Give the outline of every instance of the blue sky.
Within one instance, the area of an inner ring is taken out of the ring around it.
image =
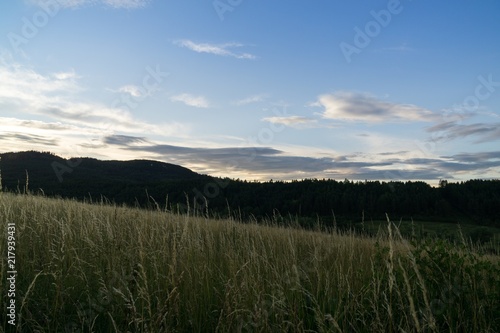
[[[500,178],[500,2],[495,0],[469,1],[396,0],[382,1],[307,1],[219,0],[199,1],[175,0],[25,0],[0,3],[0,152],[30,150],[51,151],[64,157],[87,156],[103,159],[154,159],[182,165],[201,173],[251,180],[321,178],[364,180],[423,180],[435,185],[441,179]]]

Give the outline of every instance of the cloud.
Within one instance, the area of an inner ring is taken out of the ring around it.
[[[176,102],[181,102],[189,106],[200,108],[206,108],[210,107],[210,104],[206,98],[202,96],[195,96],[191,94],[185,93],[177,95],[171,97],[170,100]]]
[[[75,129],[75,127],[57,122],[58,123],[53,123],[34,120],[23,120],[14,118],[0,117],[0,124],[1,124],[0,128],[6,129],[15,130],[23,128],[36,129],[58,131],[69,131]]]
[[[432,111],[410,104],[398,104],[378,99],[367,94],[354,93],[350,92],[337,92],[337,93],[321,95],[318,100],[314,105],[325,108],[322,114],[322,118],[344,121],[357,121],[374,123],[383,122],[394,122],[433,121],[437,117]]]
[[[183,132],[183,125],[177,123],[161,124],[152,124],[138,120],[126,110],[108,107],[103,105],[78,102],[70,102],[56,106],[49,106],[38,110],[38,114],[50,117],[50,118],[78,126],[86,126],[98,129],[104,132],[113,132],[117,131],[129,133],[137,133],[146,132],[164,135],[172,135]]]
[[[111,136],[106,136],[103,141],[103,143],[112,145],[127,146],[134,144],[143,144],[149,142],[143,137],[138,137],[122,135],[109,135]]]
[[[429,180],[500,176],[500,152],[464,153],[448,156],[435,156],[431,158],[415,158],[414,152],[406,151],[408,144],[389,144],[394,138],[360,137],[366,143],[364,150],[370,152],[364,154],[342,155],[326,150],[315,152],[307,147],[289,146],[278,148],[274,147],[228,146],[220,148],[206,148],[210,144],[199,143],[197,148],[192,137],[189,142],[190,147],[182,143],[172,144],[165,136],[187,137],[185,126],[176,123],[152,124],[139,120],[126,108],[120,108],[82,99],[81,92],[85,90],[79,83],[80,76],[72,70],[53,73],[41,73],[29,68],[18,65],[5,65],[0,64],[0,103],[4,112],[0,118],[0,150],[27,149],[52,150],[60,155],[86,156],[123,159],[152,158],[189,167],[198,172],[221,176],[237,177],[247,179],[287,179],[316,178],[402,180],[414,179]],[[480,140],[499,140],[500,122],[463,124],[456,120],[432,125],[427,132],[442,134],[449,138],[471,137]],[[398,109],[399,105],[361,95],[340,97],[333,95],[351,108],[360,104],[367,109],[377,106],[384,111],[370,112],[363,110],[354,113],[356,120],[373,117],[401,120],[401,116],[385,109],[391,106]],[[319,126],[313,118],[284,114],[277,114],[261,120],[288,126]],[[205,98],[188,94],[179,94],[177,101],[201,107],[210,105]],[[129,85],[120,87],[121,93],[134,94],[136,86]],[[419,119],[421,113],[411,112],[404,119]],[[155,134],[158,141],[152,142],[151,137]],[[434,117],[423,112],[425,119]],[[378,149],[372,149],[371,141]]]
[[[93,134],[90,130],[78,128],[77,126],[70,125],[57,122],[47,122],[36,120],[27,120],[15,118],[0,117],[0,145],[0,151],[11,151],[14,149],[18,151],[38,149],[39,150],[50,150],[59,152],[61,147],[67,147],[76,141],[81,143],[83,138],[92,136]]]
[[[0,117],[0,151],[11,151],[34,150],[51,151],[61,156],[71,157],[78,156],[90,156],[98,158],[108,159],[112,156],[118,159],[123,159],[126,155],[130,160],[135,158],[132,153],[128,154],[102,142],[105,135],[110,135],[109,131],[85,126],[71,125],[61,123],[47,122],[36,120],[28,120],[13,118],[6,118]],[[116,142],[121,137],[116,134]],[[132,139],[128,144],[133,145]],[[126,135],[121,139],[125,140]]]
[[[482,143],[500,140],[500,123],[487,123],[461,124],[455,120],[450,122],[446,122],[440,123],[426,129],[427,132],[432,133],[432,141],[436,142],[439,141],[447,141],[465,138],[471,136],[478,137],[473,143]]]
[[[500,151],[495,151],[491,152],[487,152],[469,153],[463,153],[450,156],[444,158],[451,158],[455,160],[460,162],[471,163],[478,163],[486,161],[496,160],[500,160]]]
[[[78,8],[86,6],[100,4],[117,9],[136,9],[145,7],[149,4],[150,0],[55,0],[62,8]],[[47,0],[30,0],[30,2],[35,5],[41,6],[47,3]]]
[[[210,148],[188,147],[159,144],[151,144],[153,145],[133,146],[129,146],[125,149],[135,151],[155,153],[162,159],[186,166],[199,165],[205,165],[202,169],[198,168],[197,172],[224,172],[229,169],[243,171],[252,174],[294,172],[319,172],[333,166],[331,158],[320,158],[297,156],[290,156],[284,155],[284,152],[270,147],[242,147]]]
[[[112,90],[112,91],[120,93],[127,94],[131,95],[132,97],[139,98],[145,97],[148,93],[143,89],[142,88],[135,85],[127,85],[121,87],[117,90]]]
[[[403,155],[409,153],[409,151],[398,151],[396,152],[385,152],[379,153],[377,154],[383,156],[396,155],[400,155],[398,156]]]
[[[243,157],[247,159],[257,155],[261,156],[268,155],[277,155],[282,153],[282,151],[268,147],[238,147],[216,148],[199,148],[159,144],[151,144],[153,145],[135,147],[132,149],[147,151],[167,155],[172,155],[192,157],[198,159],[230,159],[236,157]]]
[[[101,132],[78,128],[68,128],[57,123],[47,123],[6,118],[2,118],[0,125],[0,150],[9,151],[14,144],[17,149],[31,149],[52,150],[57,153],[64,152],[66,156],[95,156],[100,154],[102,158],[108,159],[112,157],[123,159],[151,158],[188,167],[198,172],[216,176],[265,180],[272,178],[285,180],[309,178],[332,178],[336,179],[402,181],[411,180],[424,180],[437,183],[439,179],[454,180],[466,174],[468,179],[474,174],[478,178],[500,176],[500,151],[469,153],[463,153],[447,156],[407,158],[401,155],[412,155],[409,151],[342,155],[325,152],[319,153],[318,157],[306,156],[307,152],[289,151],[292,147],[283,149],[249,146],[209,148],[167,144],[154,142],[143,136],[116,134],[102,135]],[[24,123],[29,126],[24,131],[14,128]],[[69,134],[63,136],[58,136],[53,134],[62,131]]]
[[[37,135],[33,134],[23,133],[12,133],[6,132],[8,133],[2,133],[1,141],[11,141],[15,143],[21,140],[25,144],[37,144],[45,146],[57,146],[59,139],[52,139]]]
[[[78,93],[84,90],[78,83],[79,74],[72,72],[41,74],[28,68],[15,64],[6,66],[0,64],[0,104],[9,105],[9,111],[18,115],[32,115],[47,117],[52,121],[68,125],[98,129],[104,132],[120,131],[129,133],[146,132],[169,135],[185,132],[187,128],[179,123],[171,122],[163,124],[151,124],[135,118],[127,108],[114,107],[95,102],[83,101],[79,97]],[[130,88],[128,93],[134,93]]]
[[[196,43],[190,40],[183,39],[185,40],[176,41],[175,44],[189,49],[195,52],[200,53],[205,53],[217,55],[222,56],[226,56],[233,57],[239,59],[250,59],[248,60],[256,59],[256,56],[248,53],[236,53],[230,50],[236,48],[242,47],[245,45],[238,43],[212,44],[208,43]]]
[[[271,179],[328,178],[362,180],[392,180],[397,181],[414,180],[437,181],[444,178],[452,180],[463,174],[472,175],[476,174],[480,177],[489,177],[486,175],[495,175],[500,176],[500,151],[481,153],[466,153],[449,156],[439,156],[432,158],[402,158],[408,151],[378,153],[374,154],[359,154],[343,155],[329,154],[318,157],[296,155],[286,151],[268,147],[244,147],[206,148],[158,144],[150,142],[143,144],[132,139],[133,143],[122,146],[123,149],[140,153],[152,153],[155,158],[168,162],[187,166],[199,172],[220,176],[237,175],[242,175],[246,178]]]
[[[244,105],[261,102],[265,100],[266,96],[267,95],[261,94],[260,95],[256,95],[250,96],[246,98],[239,100],[234,103],[237,105]]]
[[[315,157],[290,155],[283,151],[270,148],[249,147],[241,148],[228,148],[216,149],[192,148],[164,145],[153,145],[151,146],[138,146],[127,148],[136,151],[147,151],[156,153],[160,157],[172,163],[198,167],[197,171],[225,176],[229,174],[242,174],[249,177],[281,179],[320,178],[330,177],[340,179],[347,178],[361,180],[369,179],[374,180],[405,180],[409,179],[432,180],[443,178],[452,179],[451,173],[445,169],[440,170],[433,167],[429,167],[423,161],[413,164],[398,160],[380,160],[364,161],[356,160],[351,156]],[[205,165],[199,165],[202,160]]]
[[[61,81],[68,80],[75,81],[73,80],[79,79],[82,77],[78,75],[77,75],[74,70],[70,70],[72,71],[55,73],[54,72],[53,77],[56,79]]]
[[[317,120],[306,117],[298,116],[289,116],[285,117],[267,117],[262,119],[262,122],[263,121],[269,122],[275,124],[279,124],[291,127],[301,127],[309,125],[316,123],[316,121]]]
[[[0,81],[0,98],[4,100],[9,99],[14,99],[28,101],[33,101],[43,99],[45,95],[57,93],[63,94],[79,92],[82,89],[77,85],[76,80],[77,75],[73,73],[57,73],[50,75],[42,75],[31,69],[15,64],[13,65],[0,65],[0,77],[3,77]]]
[[[407,180],[415,180],[436,181],[440,179],[455,179],[462,174],[468,174],[468,177],[475,174],[479,177],[488,177],[487,175],[493,175],[500,176],[498,169],[500,166],[500,152],[489,152],[485,153],[467,153],[448,156],[441,156],[434,158],[395,158],[383,159],[378,162],[350,162],[346,159],[338,158],[337,161],[338,168],[332,171],[326,172],[329,177],[333,177],[340,178],[343,174],[346,178],[353,179],[384,180],[404,181]],[[390,155],[385,153],[377,155]],[[345,170],[344,167],[350,167]]]
[[[278,179],[323,178],[327,177],[363,180],[367,179],[374,180],[437,180],[443,178],[453,179],[453,173],[462,170],[474,170],[486,167],[477,163],[474,167],[460,161],[449,160],[451,158],[418,159],[385,158],[389,153],[366,156],[350,155],[334,155],[318,157],[294,155],[282,150],[269,147],[236,147],[214,148],[187,147],[177,145],[157,144],[149,142],[141,144],[142,138],[123,138],[107,137],[105,143],[115,142],[125,150],[132,151],[136,154],[150,153],[152,158],[188,167],[198,172],[221,176],[241,175],[247,179]]]

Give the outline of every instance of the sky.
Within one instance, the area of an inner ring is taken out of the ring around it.
[[[34,150],[52,152],[63,157],[90,157],[108,160],[152,159],[180,165],[204,174],[257,181],[317,178],[394,181],[421,180],[434,185],[441,180],[500,179],[500,2],[496,0],[468,1],[396,0],[353,1],[327,0],[206,0],[18,0],[0,2],[0,152]]]

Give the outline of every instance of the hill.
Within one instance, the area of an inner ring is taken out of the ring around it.
[[[26,152],[0,154],[0,168],[4,190],[12,190],[21,192],[25,190],[27,175],[29,189],[33,191],[40,191],[49,196],[56,195],[66,197],[74,197],[79,199],[92,197],[99,198],[103,195],[110,200],[114,200],[121,203],[133,203],[138,196],[145,196],[145,191],[148,187],[168,183],[172,184],[207,179],[207,176],[201,175],[181,166],[152,160],[140,160],[122,161],[110,160],[104,161],[91,158],[77,158],[65,159],[47,152],[30,151]]]
[[[181,166],[155,161],[144,160],[124,161],[103,161],[91,158],[65,159],[49,153],[25,152],[1,154],[0,168],[4,190],[25,193],[26,171],[29,176],[28,188],[32,192],[42,192],[46,195],[99,201],[103,198],[116,203],[181,212],[191,210],[196,214],[225,216],[236,215],[243,220],[260,220],[271,217],[284,224],[297,223],[303,227],[313,227],[319,223],[327,227],[353,228],[359,222],[384,220],[386,213],[398,220],[455,223],[500,227],[500,180],[472,180],[454,183],[442,180],[440,187],[435,188],[422,181],[358,181],[323,179],[307,179],[289,182],[278,181],[252,182],[201,175]]]
[[[162,181],[169,180],[183,180],[201,178],[202,176],[186,168],[177,165],[161,162],[149,160],[115,161],[111,160],[103,161],[92,158],[77,158],[65,159],[47,152],[43,152],[27,151],[29,152],[9,153],[0,154],[2,170],[5,180],[13,179],[24,182],[26,177],[25,170],[29,173],[31,179],[36,181],[45,182],[58,182],[62,183],[66,180],[73,180],[77,178],[87,178],[99,181],[105,180],[112,181],[127,181],[133,183]]]

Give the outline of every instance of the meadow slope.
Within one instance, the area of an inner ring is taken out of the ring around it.
[[[401,238],[392,223],[387,223],[386,231],[376,238],[360,237],[348,233],[311,231],[273,226],[272,220],[267,225],[245,224],[229,219],[214,220],[187,214],[183,215],[160,211],[148,211],[102,204],[86,204],[68,200],[0,193],[0,223],[3,235],[0,239],[2,257],[0,285],[2,309],[7,308],[7,223],[16,223],[16,305],[17,319],[15,328],[7,323],[9,317],[3,316],[0,331],[41,332],[500,332],[500,262],[497,256],[480,256],[470,244],[448,244],[441,240],[408,241]]]

